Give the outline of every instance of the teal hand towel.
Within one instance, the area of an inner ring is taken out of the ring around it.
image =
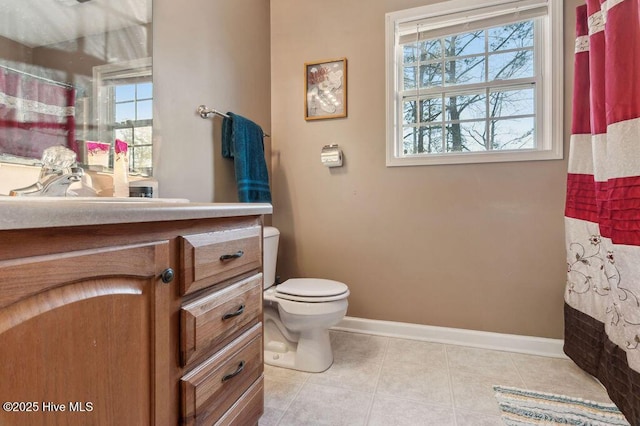
[[[236,114],[228,112],[228,117],[223,118],[222,129],[222,155],[226,158],[233,158],[239,202],[271,202],[268,173],[265,159],[263,138],[264,134],[260,126],[248,119]]]

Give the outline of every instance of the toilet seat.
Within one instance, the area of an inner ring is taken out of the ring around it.
[[[315,303],[335,301],[347,298],[350,293],[348,287],[343,283],[331,280],[310,278],[292,278],[275,287],[275,297],[282,299],[299,302],[306,302]]]

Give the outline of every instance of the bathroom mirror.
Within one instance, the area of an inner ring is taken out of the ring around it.
[[[40,159],[44,148],[61,144],[75,151],[81,164],[111,168],[113,155],[112,147],[116,138],[129,142],[130,169],[145,175],[152,175],[152,25],[151,18],[152,0],[0,0],[0,162],[27,162]]]

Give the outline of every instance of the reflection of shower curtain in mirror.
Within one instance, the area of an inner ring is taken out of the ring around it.
[[[640,23],[638,0],[590,1],[577,9],[575,68],[572,133],[569,158],[565,215],[568,271],[565,295],[565,353],[582,368],[600,380],[605,386],[612,400],[621,410],[632,425],[640,425],[640,65]]]
[[[0,153],[40,159],[44,148],[56,145],[62,145],[75,150],[74,131],[74,113],[75,91],[73,87],[0,67]]]

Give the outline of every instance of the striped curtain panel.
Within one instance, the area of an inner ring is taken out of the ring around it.
[[[610,396],[632,425],[640,425],[640,31],[639,0],[589,0],[576,11],[576,31],[572,134],[570,143],[565,218],[567,258],[567,281],[565,295],[565,353],[582,368],[600,380],[606,387]]]

